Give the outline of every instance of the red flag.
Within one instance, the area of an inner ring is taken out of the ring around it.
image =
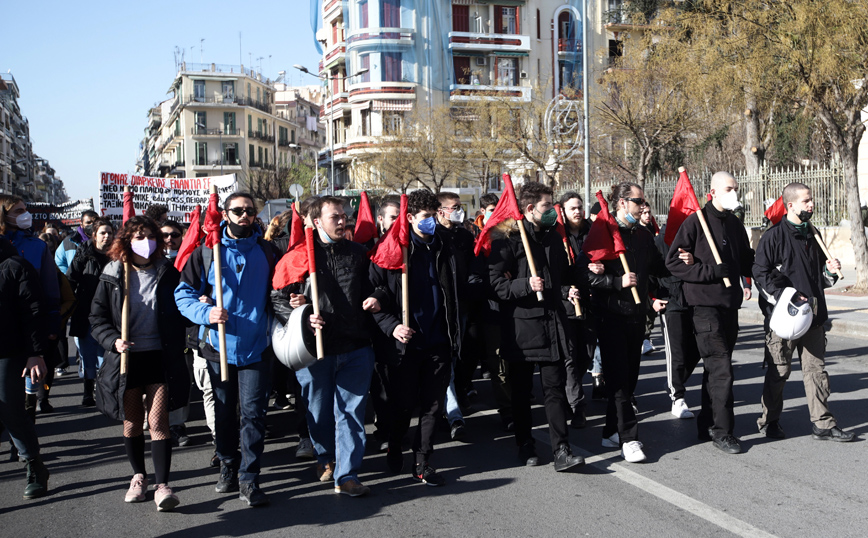
[[[307,238],[304,227],[303,221],[293,206],[290,227],[290,237],[287,251],[277,264],[274,274],[272,284],[273,289],[281,289],[292,283],[303,282],[308,274],[309,268]]]
[[[123,223],[124,223],[135,215],[135,211],[133,203],[133,194],[130,190],[130,192],[123,192],[123,214],[122,219]]]
[[[583,244],[583,250],[588,256],[592,262],[615,259],[626,250],[620,234],[619,227],[613,215],[609,213],[608,205],[600,190],[595,194],[600,204],[600,211],[589,232]]]
[[[575,254],[573,251],[568,238],[563,210],[560,204],[554,204],[557,214],[557,219],[556,230],[562,238],[569,260],[570,265],[575,264]]]
[[[785,204],[784,204],[781,196],[765,211],[764,215],[770,220],[772,224],[776,224],[780,222],[787,212]]]
[[[666,229],[664,241],[667,245],[671,245],[676,235],[679,228],[687,217],[700,209],[697,197],[689,178],[686,170],[682,169],[670,204],[666,225]]]
[[[174,265],[178,271],[182,271],[188,259],[192,253],[200,244],[204,234],[200,225],[199,220],[201,212],[201,206],[197,204],[191,215],[190,225],[185,234],[177,256],[176,257]]]
[[[209,198],[209,201],[203,225],[204,230],[207,234],[205,245],[209,248],[213,248],[220,240],[222,216],[218,208],[218,194],[212,193]]]
[[[378,243],[369,253],[372,262],[383,269],[392,270],[402,269],[403,265],[403,258],[402,247],[408,247],[410,238],[409,233],[409,222],[407,216],[408,207],[406,194],[401,194],[399,214],[396,220]]]
[[[482,251],[487,257],[490,253],[491,247],[491,241],[490,236],[494,228],[501,223],[509,219],[513,219],[519,221],[523,219],[509,174],[503,173],[504,189],[499,201],[485,226],[482,230],[477,238],[473,253],[478,256]]]
[[[379,237],[378,229],[375,223],[366,191],[362,191],[360,204],[353,239],[356,242],[364,244],[374,238]]]

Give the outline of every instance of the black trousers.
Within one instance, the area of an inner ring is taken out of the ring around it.
[[[692,374],[701,358],[697,345],[691,313],[685,310],[677,310],[673,311],[664,311],[661,318],[666,349],[667,371],[667,384],[670,397],[673,401],[684,398],[685,394],[685,384]]]
[[[399,446],[410,425],[411,413],[415,406],[419,406],[419,425],[414,436],[412,448],[416,456],[416,463],[427,462],[433,451],[433,442],[438,414],[442,414],[441,403],[450,381],[452,364],[451,348],[447,345],[428,350],[407,350],[399,365],[389,367],[389,394],[396,394],[396,401],[390,402],[393,419],[389,442],[390,446]]]
[[[532,439],[532,420],[530,398],[533,386],[533,376],[536,366],[539,366],[540,376],[544,397],[544,405],[549,426],[550,437],[553,454],[562,443],[569,443],[567,421],[571,415],[566,395],[566,371],[563,359],[552,362],[510,362],[508,379],[511,389],[513,418],[515,426],[516,444],[521,446]]]
[[[631,399],[638,381],[642,344],[645,328],[645,316],[622,316],[610,313],[604,313],[599,316],[597,330],[603,371],[605,375],[608,400],[606,418],[602,434],[606,438],[618,433],[622,443],[638,440],[638,420],[633,409]]]
[[[566,376],[566,392],[569,405],[572,412],[583,410],[587,404],[583,388],[583,378],[591,363],[596,345],[596,331],[591,320],[579,320],[569,319],[567,323],[567,329],[576,335],[576,345],[569,357],[565,359]]]
[[[374,435],[381,442],[388,441],[393,421],[388,390],[389,386],[388,381],[390,366],[382,362],[375,362],[374,370],[369,390],[370,398],[375,415],[375,430]]]
[[[702,407],[696,422],[700,432],[712,426],[714,439],[733,433],[734,423],[734,415],[732,354],[738,334],[738,310],[719,307],[691,306],[692,317],[698,350],[704,361],[704,369],[702,387]]]

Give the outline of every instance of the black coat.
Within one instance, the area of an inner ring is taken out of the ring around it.
[[[838,277],[825,272],[825,256],[812,233],[807,238],[802,236],[787,218],[783,218],[780,222],[765,232],[759,242],[753,267],[753,275],[760,291],[758,299],[760,308],[768,321],[775,305],[785,287],[792,287],[807,297],[816,297],[817,307],[811,326],[820,326],[829,318],[823,289],[833,286]]]
[[[121,337],[121,319],[124,294],[124,270],[122,262],[114,261],[107,265],[100,279],[93,302],[89,319],[92,326],[92,336],[106,351],[103,365],[98,372],[96,401],[99,410],[108,417],[118,420],[124,420],[123,395],[126,389],[126,374],[120,375],[120,355],[115,348],[115,341]],[[174,299],[174,291],[179,282],[180,276],[177,270],[165,259],[157,269],[158,284],[156,292],[157,302],[158,326],[163,354],[162,364],[169,394],[169,411],[183,407],[188,401],[191,382],[184,355],[185,343],[185,328],[189,323],[179,312]]]
[[[47,348],[47,320],[44,309],[40,308],[42,294],[37,273],[32,266],[22,258],[5,238],[0,237],[0,306],[0,348],[0,358],[15,358],[42,355]]]
[[[492,243],[491,253],[488,259],[490,282],[500,302],[501,324],[501,357],[511,361],[559,361],[569,356],[575,343],[575,335],[567,329],[567,318],[563,300],[567,298],[571,284],[576,284],[575,266],[570,266],[561,236],[553,229],[535,232],[525,219],[518,223],[526,227],[531,253],[536,265],[537,274],[544,279],[543,302],[538,301],[537,294],[530,289],[529,280],[531,275],[527,257],[517,228],[506,237],[495,239]]]
[[[110,261],[107,255],[98,251],[92,240],[88,240],[79,247],[67,272],[68,279],[79,306],[73,313],[71,318],[69,335],[79,337],[85,337],[90,332],[90,323],[88,318],[90,314],[90,305],[96,292],[103,269]]]

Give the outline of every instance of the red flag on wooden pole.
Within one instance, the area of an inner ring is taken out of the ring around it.
[[[203,225],[204,230],[207,234],[206,239],[206,247],[211,248],[220,242],[222,215],[218,206],[218,194],[212,193],[209,198],[209,201]]]
[[[197,204],[191,215],[190,225],[185,234],[177,256],[174,265],[178,271],[182,271],[187,261],[192,253],[199,245],[202,239],[205,235],[199,222],[201,211],[201,206]]]
[[[314,247],[315,240],[313,234],[314,232],[312,228],[306,228],[304,232],[305,247],[308,264],[308,273],[310,281],[312,306],[314,315],[319,317],[320,313],[319,296],[316,265]],[[324,345],[322,329],[317,328],[315,332],[317,355],[318,360],[322,360],[325,356],[324,351]]]
[[[293,207],[290,228],[290,238],[286,254],[280,260],[275,269],[272,284],[273,289],[281,289],[291,284],[303,282],[309,273],[308,249],[305,231],[302,219]]]
[[[123,193],[123,211],[122,222],[124,223],[135,215],[135,211],[133,201],[133,194],[131,191],[129,186],[125,186]]]
[[[764,216],[768,218],[770,222],[774,225],[781,221],[786,214],[787,211],[781,195],[764,213]]]
[[[362,191],[356,224],[354,232],[354,241],[362,244],[366,243],[372,239],[379,237],[378,231],[372,212],[368,196],[366,191]]]
[[[609,211],[608,204],[601,191],[597,191],[596,196],[600,204],[600,211],[592,225],[583,244],[583,250],[592,262],[615,259],[626,250],[614,217]]]
[[[568,238],[563,209],[559,203],[554,205],[557,215],[557,219],[556,230],[562,238],[564,245],[564,247],[568,257],[570,265],[575,264],[575,254],[572,249]]]
[[[490,254],[491,244],[491,240],[490,236],[494,228],[501,223],[509,219],[513,219],[519,221],[523,219],[523,215],[519,209],[512,182],[509,174],[504,173],[503,176],[505,186],[499,201],[484,227],[477,238],[474,249],[474,254],[478,256],[482,251],[486,256]]]
[[[688,216],[700,209],[697,197],[685,169],[681,170],[670,205],[666,225],[666,229],[664,241],[667,245],[671,245],[681,225]]]
[[[407,194],[401,194],[399,213],[397,219],[378,243],[369,253],[372,262],[383,269],[392,270],[401,269],[404,265],[402,249],[409,247],[409,222],[407,216]]]

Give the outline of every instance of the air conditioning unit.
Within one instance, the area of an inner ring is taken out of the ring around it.
[[[475,65],[478,66],[485,66],[486,64],[486,58],[484,57],[477,57],[475,60]]]
[[[524,79],[528,78],[528,73],[524,71],[521,71],[520,74],[520,78],[523,79]]]

